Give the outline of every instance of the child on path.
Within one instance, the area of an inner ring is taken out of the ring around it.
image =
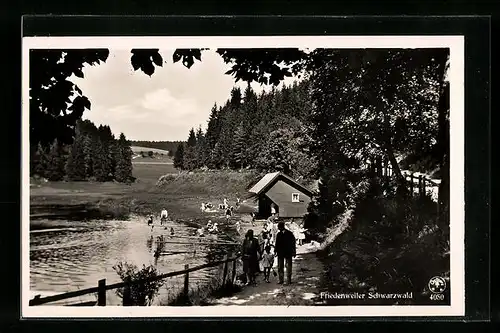
[[[269,276],[270,278],[270,272],[274,264],[274,254],[271,254],[271,246],[267,245],[265,248],[265,252],[262,257],[262,266],[264,270],[264,278],[267,283],[270,283]]]
[[[307,230],[301,225],[298,230],[298,238],[297,236],[298,241],[298,245],[301,246],[303,245],[305,238],[305,233]]]

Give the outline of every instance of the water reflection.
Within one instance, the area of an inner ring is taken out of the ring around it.
[[[154,239],[152,234],[148,239],[147,237],[146,244],[147,249],[148,247],[148,252],[152,253],[153,243],[153,241]]]
[[[160,273],[183,270],[186,263],[192,267],[211,261],[224,259],[227,249],[235,247],[231,245],[220,245],[197,242],[193,236],[197,229],[172,222],[156,227],[152,230],[144,223],[132,220],[128,221],[105,221],[96,220],[88,221],[68,222],[68,227],[34,231],[30,235],[30,289],[34,291],[58,293],[97,286],[97,281],[104,278],[107,284],[121,281],[112,267],[122,260],[140,266],[154,264]],[[208,269],[191,273],[190,277],[194,281],[202,281],[210,277],[211,273]],[[226,235],[221,235],[220,239],[231,239]],[[170,235],[173,227],[175,234]],[[163,254],[156,256],[154,252]]]

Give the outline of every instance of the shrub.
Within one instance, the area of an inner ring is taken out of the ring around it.
[[[449,226],[439,227],[437,223],[436,204],[427,197],[413,197],[396,195],[376,181],[371,181],[368,190],[364,195],[360,194],[350,222],[347,231],[337,236],[336,240],[327,247],[323,254],[328,267],[324,282],[331,292],[353,291],[364,292],[372,291],[383,292],[412,291],[415,295],[413,300],[407,300],[408,303],[430,301],[424,297],[429,279],[434,276],[446,276],[449,271],[449,243],[447,238]],[[443,303],[450,302],[447,294]]]
[[[124,262],[120,262],[116,265],[113,268],[124,282],[130,282],[131,284],[130,293],[131,305],[138,306],[144,306],[151,305],[155,296],[156,296],[159,290],[164,283],[162,280],[151,280],[158,276],[158,270],[152,265],[148,266],[142,265],[144,266],[140,269],[135,265]],[[124,288],[119,288],[116,292],[119,297],[123,298]],[[145,281],[142,283],[132,283],[137,281]]]

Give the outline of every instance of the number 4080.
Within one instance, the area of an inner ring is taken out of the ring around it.
[[[442,294],[434,294],[430,295],[430,300],[444,300],[444,295]]]

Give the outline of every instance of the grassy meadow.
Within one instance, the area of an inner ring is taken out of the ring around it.
[[[136,146],[131,146],[132,152],[135,153],[140,153],[142,152],[147,153],[150,151],[152,151],[154,153],[167,155],[168,153],[168,151],[167,150],[152,148]]]
[[[195,219],[202,216],[199,209],[201,202],[221,203],[225,196],[230,203],[235,202],[237,197],[241,198],[247,195],[247,189],[258,180],[258,175],[252,172],[218,171],[219,172],[179,173],[171,164],[137,163],[133,162],[133,174],[136,180],[133,184],[127,184],[112,182],[32,182],[30,189],[30,209],[32,218],[37,217],[51,217],[55,211],[66,210],[71,207],[88,211],[100,211],[104,217],[117,218],[125,218],[131,214],[141,215],[150,214],[158,215],[162,208],[168,209],[170,216],[177,220],[186,220]]]

